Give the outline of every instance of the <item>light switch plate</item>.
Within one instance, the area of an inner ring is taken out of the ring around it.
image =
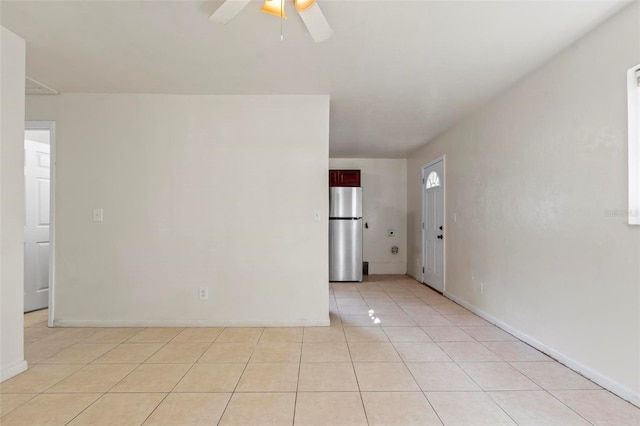
[[[93,221],[96,222],[103,222],[103,209],[94,209],[93,212]]]

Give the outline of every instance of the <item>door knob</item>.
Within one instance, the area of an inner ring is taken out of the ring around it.
[[[443,239],[443,235],[438,235],[437,238],[439,239]]]

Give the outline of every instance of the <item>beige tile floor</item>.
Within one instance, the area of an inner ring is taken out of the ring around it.
[[[293,425],[535,425],[640,425],[640,410],[431,290],[404,276],[371,276],[361,284],[334,283],[330,287],[331,327],[303,328],[53,328],[46,328],[47,310],[25,314],[25,350],[30,370],[0,385],[0,423],[4,425]]]

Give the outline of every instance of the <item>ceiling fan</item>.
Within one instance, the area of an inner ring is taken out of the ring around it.
[[[299,14],[313,39],[317,43],[321,42],[331,37],[332,31],[324,15],[315,0],[292,0],[296,10]],[[244,9],[253,0],[227,0],[208,18],[213,22],[219,24],[226,24]],[[265,0],[265,3],[261,10],[266,13],[271,14],[286,20],[286,15],[284,12],[284,4],[285,0]]]

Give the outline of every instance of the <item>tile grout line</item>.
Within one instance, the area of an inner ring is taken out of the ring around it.
[[[104,392],[90,404],[82,410],[68,422],[64,424],[67,425],[74,421],[74,420],[100,400],[112,390],[118,384],[124,380],[129,376],[154,355],[169,343],[173,339],[171,339],[162,345],[155,351],[146,358],[142,363],[138,363],[138,365],[120,380],[114,384],[105,392]],[[133,337],[141,333],[149,327],[144,327],[141,331],[126,339],[122,342],[118,344],[113,348],[98,357],[88,365],[101,365],[99,364],[93,364],[97,359],[114,349],[126,343]],[[143,343],[164,343],[162,342],[140,342]],[[115,363],[118,364],[131,364],[129,363]],[[141,392],[133,392],[136,393],[143,393]],[[152,412],[155,410],[156,406]]]
[[[484,393],[493,403],[496,406],[510,419],[514,422],[515,425],[519,425],[515,418],[510,415],[505,408],[504,408],[494,400],[491,396],[491,392],[487,391],[484,391]]]
[[[595,423],[590,421],[585,417],[575,410],[570,407],[565,403],[554,395],[548,390],[543,388],[543,391],[550,395],[554,400],[556,400],[564,406],[568,408],[569,410],[577,415],[588,423],[592,425],[595,425]]]
[[[444,422],[429,399],[415,376],[407,364],[404,358],[400,357],[405,367],[409,372],[409,373],[420,390],[420,392],[423,396],[442,425],[444,425]],[[391,340],[383,326],[383,331],[389,340]],[[395,344],[394,347],[395,349]]]
[[[64,380],[91,364],[93,361],[86,364],[82,367],[72,373],[57,381],[53,384],[35,395],[32,399],[36,398],[37,396],[44,395],[46,391],[52,388]],[[93,402],[83,409],[67,422],[64,425],[68,424],[74,420],[78,416],[102,397],[105,393],[98,392],[99,395]],[[51,356],[55,356],[56,354],[61,352],[67,348],[65,347]],[[76,364],[57,364],[60,365],[78,365]],[[57,365],[55,364],[38,364],[41,365]],[[103,355],[103,354],[99,355],[96,359]],[[74,344],[67,346],[70,347],[74,345]],[[108,349],[105,353],[110,351]]]
[[[170,341],[164,342],[137,342],[127,343],[128,339],[123,342],[119,344],[115,347],[101,355],[90,363],[93,364],[138,364],[138,366],[144,364],[152,357],[167,345]],[[161,345],[152,353],[145,358],[142,362],[136,363],[137,362],[129,363],[95,363],[98,359],[122,345],[129,344],[151,344],[153,343],[160,343]]]
[[[237,382],[224,408],[221,413],[219,420],[216,424],[219,425],[231,401],[236,393],[239,384],[248,366],[261,338],[264,333],[264,326],[261,330],[260,335],[256,341],[254,346],[240,375]]]
[[[104,393],[100,393],[100,396],[99,396],[91,403],[86,407],[79,412],[72,418],[67,422],[66,421],[65,426],[70,424],[71,423],[79,416],[92,406],[105,395],[107,394],[105,391]]]
[[[299,389],[300,377],[302,362],[302,354],[304,342],[305,327],[302,327],[302,335],[300,347],[300,354],[298,364],[298,377],[296,383],[296,388],[294,400],[293,415],[292,422],[292,426],[295,424],[295,420],[297,405],[298,395]]]
[[[166,342],[150,355],[141,363],[115,363],[95,364],[95,361],[107,353],[129,341],[133,337],[143,332],[143,331],[149,327],[145,327],[139,332],[129,337],[101,355],[80,369],[65,378],[65,379],[86,367],[90,365],[115,365],[138,364],[138,365],[120,380],[114,384],[105,392],[100,393],[99,397],[86,407],[70,420],[66,424],[70,423],[74,420],[103,397],[109,393],[111,389],[124,380],[135,371],[156,353],[168,344],[173,338]],[[164,343],[162,342],[140,342],[143,343]],[[131,392],[134,393],[144,393],[142,392]],[[59,381],[55,384],[61,383]],[[160,401],[159,405],[163,401]],[[90,336],[86,338],[92,337]]]
[[[504,358],[497,354],[484,344],[487,342],[480,341],[477,337],[471,336],[474,343],[478,343],[502,360],[502,362],[506,363],[535,384],[540,387],[540,390],[535,390],[545,392],[549,394],[556,399],[554,395],[531,378],[513,366],[512,367],[511,362],[505,360]],[[481,392],[487,395],[500,410],[506,414],[516,424],[518,424],[515,418],[514,418],[499,404],[494,400],[491,396],[492,391],[486,390],[464,370],[458,361],[452,358],[452,360],[464,373],[471,380],[480,388]],[[462,326],[452,323],[456,328],[466,333]],[[446,351],[440,346],[439,342],[434,341],[440,349],[446,353]],[[579,417],[584,418],[584,417],[567,406],[572,412],[576,413]],[[517,390],[515,391],[528,392],[527,390]],[[429,402],[431,405],[431,403],[425,393],[425,396]],[[488,327],[484,325],[482,326],[475,326],[478,327]],[[515,342],[521,341],[516,338]],[[585,419],[588,423],[593,424],[586,419]],[[433,306],[426,302],[425,302],[429,306]],[[445,315],[438,311],[440,315]],[[513,390],[509,390],[508,392],[513,392]],[[439,417],[438,412],[434,410]],[[490,323],[488,326],[492,326]],[[469,327],[474,327],[472,326],[466,326]],[[567,405],[563,403],[563,405]]]
[[[34,399],[41,394],[31,394],[32,396],[28,399],[21,403],[20,404],[9,411],[4,413],[3,412],[1,416],[0,414],[0,421],[2,417],[4,417],[12,412],[17,409],[26,404],[30,401]],[[24,394],[19,394],[22,395],[26,395]],[[1,425],[1,421],[0,423]]]
[[[185,372],[176,382],[171,389],[165,395],[153,409],[145,418],[142,422],[141,425],[145,423],[175,389],[178,385],[194,367],[202,357],[206,351],[210,348],[218,337],[223,332],[225,328],[207,345],[207,347],[203,351]],[[161,348],[166,346],[170,343],[182,333],[186,328],[182,328],[184,329],[178,333],[163,346]],[[202,343],[200,342],[182,342],[185,343]],[[176,342],[176,344],[180,344],[180,342]],[[171,364],[176,364],[174,363],[168,363]],[[151,355],[152,357],[155,353]]]
[[[31,364],[36,365],[54,365],[57,363],[49,363],[43,362],[51,358],[52,358],[64,351],[78,344],[82,344],[85,340],[92,336],[87,336],[84,340],[75,341],[66,345],[61,346],[52,354],[48,356],[31,363]],[[42,338],[44,339],[53,336],[53,335]],[[63,362],[59,364],[64,364]],[[43,344],[47,344],[46,342]],[[56,334],[58,333],[53,333]]]
[[[578,412],[570,407],[561,400],[551,393],[551,391],[556,390],[569,390],[574,391],[587,390],[589,389],[549,389],[543,386],[535,380],[527,375],[526,373],[521,371],[516,367],[512,365],[512,362],[508,362],[510,365],[523,375],[540,387],[541,390],[548,394],[554,399],[561,403],[561,404],[567,408],[572,412],[573,412],[581,418],[582,418],[590,424],[594,424],[587,419]],[[596,388],[592,390],[597,390]],[[514,361],[517,362],[519,361]]]
[[[351,363],[352,368],[358,389],[358,393],[360,400],[367,425],[371,424],[369,423],[368,417],[366,408],[362,394],[362,390],[361,390],[357,373],[355,369],[355,366],[351,352],[351,350],[342,321],[340,317],[343,331],[345,335],[345,342]],[[367,306],[368,308],[368,303]]]
[[[480,390],[480,392],[484,394],[490,393],[484,389],[475,379],[469,375],[467,371],[463,369],[460,365],[458,361],[451,357],[442,346],[438,342],[434,340],[434,342],[440,350],[442,350],[452,361],[472,382],[476,384]],[[487,395],[496,406],[509,418],[516,424],[518,424],[502,407],[493,400],[490,395]],[[423,390],[425,397],[442,423],[444,424],[437,411],[433,406],[427,395],[425,391]],[[458,325],[452,322],[452,326],[464,332],[464,330]],[[471,336],[473,342],[480,343],[475,337]],[[445,316],[441,312],[436,309],[439,315]],[[426,306],[435,306],[430,304],[425,301]],[[482,345],[482,346],[492,353],[494,352]],[[497,354],[493,354],[500,358]],[[471,392],[477,392],[476,390]]]
[[[408,370],[417,386],[421,390],[423,395],[430,405],[441,422],[444,423],[440,417],[440,416],[431,403],[425,392],[419,384],[416,378],[413,373],[408,366],[405,359],[398,353],[401,360],[406,369]],[[461,367],[457,361],[451,358],[453,363],[455,363],[472,382],[476,384],[482,393],[487,394],[488,392],[478,383]],[[515,422],[515,419],[512,419],[511,416],[488,395],[494,404],[506,415]],[[405,310],[403,306],[396,302],[401,309],[413,320],[410,313]],[[450,357],[448,353],[435,341],[437,347]],[[390,342],[391,340],[383,326],[382,328],[383,332],[387,337]],[[392,344],[397,354],[397,348]],[[396,300],[393,297],[389,295],[394,301]],[[428,306],[432,306],[425,302],[424,302]],[[456,324],[455,326],[460,329]]]

